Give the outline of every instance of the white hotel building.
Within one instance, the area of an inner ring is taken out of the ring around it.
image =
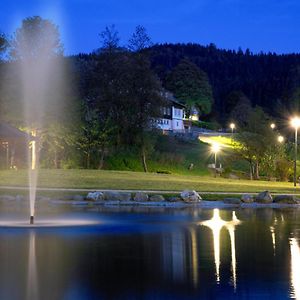
[[[185,106],[177,101],[170,93],[167,93],[166,96],[168,104],[163,107],[162,108],[162,117],[157,119],[156,122],[158,128],[164,131],[181,132],[185,132],[184,121],[185,111],[184,113]]]

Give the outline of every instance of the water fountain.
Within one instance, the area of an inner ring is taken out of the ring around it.
[[[41,140],[49,133],[52,126],[60,126],[61,122],[66,119],[66,115],[70,110],[70,105],[68,101],[73,98],[72,94],[69,90],[70,85],[66,68],[67,61],[63,56],[63,47],[61,43],[58,28],[55,24],[48,20],[37,17],[30,17],[23,20],[21,25],[16,31],[11,42],[11,55],[12,61],[9,65],[8,70],[9,78],[12,82],[7,85],[8,94],[12,94],[13,104],[9,111],[16,117],[21,126],[27,130],[27,149],[29,200],[29,223],[27,214],[25,222],[20,220],[8,221],[0,221],[0,226],[24,227],[29,226],[38,226],[42,227],[49,226],[81,226],[87,224],[94,224],[89,220],[59,220],[55,219],[51,220],[44,219],[39,218],[38,223],[36,220],[36,211],[35,209],[38,173],[41,144]],[[13,89],[10,89],[10,85],[13,81]]]
[[[37,182],[39,163],[39,146],[38,142],[41,136],[49,124],[55,120],[55,116],[61,109],[59,105],[63,97],[63,91],[64,83],[58,82],[63,78],[62,74],[64,71],[62,67],[62,47],[57,26],[50,21],[37,17],[31,17],[22,21],[22,26],[16,30],[12,43],[12,57],[14,60],[15,68],[14,72],[18,75],[21,89],[18,91],[21,96],[21,105],[23,113],[23,123],[28,132],[28,155],[29,169],[28,173],[29,181],[29,195],[30,217],[29,223],[34,226],[35,216],[35,206]]]

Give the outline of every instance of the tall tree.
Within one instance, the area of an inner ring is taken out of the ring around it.
[[[276,142],[277,144],[277,136],[275,132],[270,128],[269,123],[269,118],[260,107],[254,107],[249,114],[248,118],[242,127],[239,128],[239,131],[235,138],[238,143],[236,146],[236,149],[243,158],[249,162],[250,170],[250,178],[259,179],[260,172],[260,168],[262,164],[270,161],[270,157],[274,159],[276,155],[277,151]]]
[[[130,76],[128,84],[130,91],[130,105],[129,118],[131,118],[131,125],[129,131],[131,138],[135,145],[137,145],[140,151],[144,171],[147,172],[148,170],[146,157],[152,147],[149,135],[151,128],[153,119],[161,115],[161,108],[164,104],[164,100],[162,92],[162,88],[158,79],[151,69],[151,65],[148,57],[144,50],[151,45],[151,40],[147,33],[145,28],[141,26],[137,26],[135,31],[130,39],[128,48],[132,51],[130,58],[131,58],[130,70],[129,71]]]
[[[10,54],[11,58],[16,60],[35,61],[40,58],[44,59],[63,54],[63,46],[60,39],[59,29],[51,20],[44,19],[39,16],[32,16],[34,17],[29,17],[23,20],[21,26],[16,30],[10,43]]]
[[[185,102],[188,108],[194,107],[198,109],[201,114],[205,115],[210,113],[212,108],[213,100],[213,94],[212,90],[207,74],[187,59],[182,59],[179,63],[171,72],[168,76],[166,80],[166,86],[170,91],[174,93],[175,97]]]
[[[114,24],[113,24],[109,26],[106,26],[104,30],[100,33],[101,43],[102,43],[101,50],[104,51],[110,51],[114,52],[119,48],[119,44],[120,40],[119,33],[116,28]]]
[[[230,116],[231,120],[238,124],[238,126],[242,128],[246,126],[251,118],[250,116],[253,111],[250,100],[241,92],[234,92],[230,94],[229,98],[231,99],[233,105],[234,101],[236,104],[232,110],[231,111]]]
[[[135,30],[135,32],[134,32],[129,40],[129,42],[128,47],[130,51],[135,52],[139,52],[144,50],[152,45],[151,39],[147,32],[146,28],[144,26],[138,25]]]

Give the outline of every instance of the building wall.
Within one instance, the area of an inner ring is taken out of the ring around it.
[[[182,108],[172,106],[172,130],[175,131],[184,131],[184,125],[183,120],[184,116],[184,112]]]
[[[172,130],[175,131],[184,131],[184,127],[183,120],[177,119],[173,119],[172,122]]]
[[[182,107],[175,104],[175,105],[166,106],[161,109],[162,110],[163,118],[160,118],[155,120],[156,126],[158,128],[165,131],[179,131],[181,132],[185,130],[184,125],[183,118],[184,120],[184,111]]]
[[[157,128],[158,128],[162,130],[172,130],[172,120],[163,118],[161,118],[156,120]]]

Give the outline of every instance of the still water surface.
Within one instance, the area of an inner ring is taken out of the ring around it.
[[[0,299],[142,299],[300,299],[300,209],[250,209],[222,210],[216,209],[132,208],[102,208],[47,210],[41,213],[40,219],[79,220],[93,221],[86,226],[68,226],[29,228],[0,227]],[[20,218],[12,207],[9,212],[1,212],[0,221]]]

